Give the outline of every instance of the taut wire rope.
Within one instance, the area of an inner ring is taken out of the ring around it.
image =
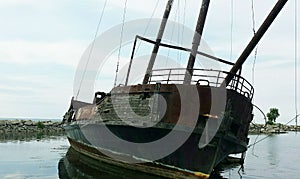
[[[119,46],[118,55],[117,64],[115,77],[114,86],[115,88],[118,78],[118,74],[120,62],[121,55],[121,51],[122,47],[123,39],[124,28],[126,16],[127,8],[127,4],[128,0],[125,0],[123,12],[122,24],[120,38],[120,42]]]
[[[86,62],[82,77],[80,81],[79,87],[77,92],[75,100],[76,99],[77,99],[80,92],[81,87],[83,82],[84,77],[85,79],[86,70],[87,72],[87,67],[89,63],[92,53],[94,49],[95,43],[100,27],[102,20],[105,10],[105,9],[107,5],[107,1],[109,0],[105,0],[101,13],[97,26],[93,41],[91,45],[91,46],[88,57],[87,62]]]

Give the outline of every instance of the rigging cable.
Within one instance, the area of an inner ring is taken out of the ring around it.
[[[99,30],[102,20],[107,4],[107,1],[109,0],[105,0],[105,2],[103,6],[102,10],[97,26],[93,41],[91,45],[91,46],[88,57],[87,62],[86,62],[82,77],[80,82],[79,87],[77,92],[76,97],[75,99],[77,100],[83,81],[84,78],[87,70],[87,67],[89,63],[92,53],[94,49],[95,43]]]
[[[181,46],[180,45],[180,34],[181,36],[180,29],[180,25],[179,27],[180,22],[181,18],[180,20],[181,14],[180,7],[181,5],[179,0],[178,3],[178,18],[176,18],[177,22],[176,21],[177,29],[177,45]],[[181,51],[177,51],[177,57],[176,62],[178,63],[179,58],[182,58],[180,57],[181,55]],[[179,76],[177,76],[177,80],[179,80]]]
[[[178,42],[179,46],[183,46],[181,47],[185,46],[183,44],[183,40],[185,28],[186,16],[186,4],[187,0],[184,0],[184,4],[183,15],[183,19],[182,24],[183,24],[182,26],[181,39],[179,43],[179,36],[178,38]],[[178,64],[180,68],[181,66],[182,57],[182,53],[180,50],[179,55],[179,60]],[[177,76],[177,80],[179,80],[179,76]],[[178,73],[180,73],[179,70]]]
[[[297,57],[298,55],[297,50],[298,46],[297,37],[298,39],[297,33],[298,29],[297,22],[297,10],[298,12],[297,5],[297,0],[295,0],[294,9],[294,15],[295,13],[294,22],[294,33],[295,31],[294,38],[294,55],[295,61],[294,63],[295,67],[294,72],[295,70],[295,100],[294,98],[295,106],[295,113],[296,113],[295,117],[286,123],[285,125],[287,125],[295,120],[296,126],[296,132],[297,132],[298,118],[300,115],[299,113],[298,115],[298,111],[297,94],[298,96],[297,89],[297,77],[298,73],[297,68]],[[273,134],[270,134],[265,137],[257,141],[256,140],[258,139],[255,139],[255,142],[252,144],[248,145],[248,149],[249,148],[253,146],[253,147],[258,143],[266,139],[272,135]],[[252,1],[253,3],[253,0]]]
[[[263,138],[249,145],[248,144],[248,148],[249,148],[256,145],[256,144],[261,142],[268,138],[269,137],[273,135],[273,133],[269,134]],[[297,119],[300,115],[299,113],[298,115],[297,115],[292,119],[288,122],[283,125],[287,125]]]
[[[295,67],[295,108],[296,118],[295,120],[296,124],[296,128],[297,130],[298,120],[298,104],[297,100],[298,94],[297,90],[298,84],[297,79],[298,81],[297,77],[298,73],[297,68],[297,58],[298,54],[297,52],[298,44],[297,40],[298,36],[297,33],[298,29],[297,22],[298,17],[297,16],[297,0],[295,0],[295,7],[294,11],[295,15],[294,21],[295,25],[294,24],[295,28],[294,41],[294,46],[295,50],[294,48],[295,64],[294,63]]]
[[[253,104],[253,107],[257,108],[261,113],[264,117],[265,122],[265,126],[263,127],[266,127],[267,123],[267,118],[265,114],[262,109],[260,109],[257,105]],[[252,150],[252,155],[256,156],[254,153],[254,151],[255,145],[257,141],[259,136],[261,135],[259,134],[258,134],[255,139],[254,142],[254,144]],[[256,123],[251,122],[254,127],[259,129],[260,127],[255,124]]]
[[[252,72],[252,83],[254,87],[255,83],[254,85],[255,82],[255,66],[257,58],[258,48],[258,44],[255,49],[254,60],[253,59]],[[254,36],[256,33],[256,31],[255,26],[256,26],[255,19],[254,3],[254,2],[255,1],[251,0],[251,4],[252,18],[252,28]]]
[[[230,61],[232,61],[233,49],[233,26],[234,16],[233,18],[234,14],[234,4],[233,0],[231,0],[231,22],[230,27],[231,25],[230,38]]]
[[[178,28],[177,29],[177,43],[179,46],[180,38],[180,31],[179,26],[180,28],[179,24],[181,19],[180,20],[181,15],[180,6],[180,1],[178,1],[178,18],[175,20],[177,20],[176,24]],[[180,51],[177,51],[177,62],[178,60],[180,55]]]
[[[144,37],[147,32],[150,26],[150,24],[153,18],[158,6],[159,2],[159,0],[157,0],[157,1],[153,10],[150,18],[145,29],[143,33],[143,35]],[[136,54],[139,50],[141,43],[141,41],[140,41],[137,47],[136,52]]]
[[[118,53],[118,57],[116,71],[114,85],[115,88],[117,81],[118,77],[119,65],[120,65],[121,51],[123,41],[123,37],[124,27],[126,15],[127,7],[127,1],[129,0],[125,0],[123,14],[122,24],[120,37],[120,41]]]
[[[174,22],[172,23],[172,27],[171,36],[170,43],[172,43],[174,35],[174,33],[176,22],[179,15],[178,16],[179,9],[178,11],[179,7],[179,2],[178,0],[178,5],[174,15]],[[168,63],[170,52],[170,48],[168,48],[167,57],[166,64],[166,68]]]
[[[184,0],[184,4],[183,17],[183,22],[181,23],[183,23],[182,27],[182,31],[181,38],[180,46],[183,46],[183,38],[185,29],[186,15],[186,4],[187,0]],[[180,66],[181,64],[182,56],[182,52],[180,52],[179,63]]]

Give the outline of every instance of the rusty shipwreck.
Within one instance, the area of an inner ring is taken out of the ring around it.
[[[163,19],[156,39],[152,40],[145,37],[136,36],[135,42],[139,40],[153,45],[153,51],[142,84],[128,85],[126,80],[125,86],[116,86],[108,93],[96,92],[93,104],[89,104],[72,99],[71,105],[64,118],[64,127],[72,148],[79,152],[99,160],[130,169],[172,178],[190,176],[207,178],[216,166],[230,154],[241,154],[246,152],[249,140],[248,135],[249,125],[253,117],[252,111],[253,107],[252,102],[254,90],[251,84],[241,76],[242,66],[261,38],[270,26],[288,0],[279,0],[235,63],[229,62],[198,51],[210,1],[203,0],[193,40],[191,50],[183,47],[162,43],[164,31],[174,0],[168,0]],[[190,53],[186,68],[152,69],[159,48],[169,48]],[[203,55],[209,58],[232,66],[230,71],[222,71],[214,69],[197,69],[193,67],[197,55]],[[154,147],[149,145],[167,136],[170,137]],[[157,158],[157,153],[163,153],[168,148],[175,148]],[[121,139],[131,144],[120,143],[115,138]],[[128,74],[132,70],[129,65]],[[109,135],[110,131],[114,136]]]

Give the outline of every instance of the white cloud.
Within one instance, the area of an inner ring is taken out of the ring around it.
[[[19,173],[16,173],[12,174],[7,174],[2,177],[5,179],[19,179],[24,177],[24,175]]]
[[[34,4],[38,2],[38,0],[11,0],[7,1],[5,0],[1,0],[0,3],[1,6],[10,5],[15,5],[30,4]]]
[[[65,42],[41,42],[27,41],[19,40],[17,41],[0,41],[0,47],[1,51],[0,56],[0,62],[7,62],[24,64],[33,63],[55,63],[65,65],[76,66],[85,48],[83,45],[78,42],[73,41]]]
[[[81,42],[90,40],[94,32],[98,18],[105,0],[76,1],[64,0],[0,0],[1,15],[3,23],[2,28],[7,30],[2,34],[8,34],[0,43],[0,62],[11,63],[12,70],[15,64],[28,64],[47,63],[76,67],[82,55],[88,44]],[[279,104],[283,112],[282,116],[288,115],[293,98],[285,95],[293,91],[291,82],[285,84],[284,79],[290,79],[293,72],[293,20],[293,3],[289,2],[260,43],[259,49],[256,79],[257,102],[261,102],[265,110],[271,104]],[[15,86],[11,84],[0,85],[3,90],[13,90],[20,91],[20,94],[13,98],[7,94],[1,94],[0,100],[8,104],[0,114],[10,116],[16,115],[28,117],[45,115],[60,116],[63,108],[69,104],[69,98],[72,94],[72,79],[63,80],[51,75],[38,77],[33,74],[16,74],[8,79],[15,82],[22,81],[30,81],[35,84],[31,88],[25,85]],[[228,57],[230,48],[230,0],[211,1],[207,22],[204,32],[204,36],[217,57]],[[252,34],[251,7],[250,1],[234,1],[234,21],[233,54],[237,58],[250,39]],[[170,19],[174,21],[176,9],[180,17],[182,23],[184,13],[186,16],[186,24],[193,30],[201,4],[200,0],[188,0],[185,13],[183,1],[174,1],[174,6]],[[127,19],[147,17],[149,18],[155,6],[156,0],[149,1],[133,0],[128,0]],[[102,26],[110,27],[121,22],[124,4],[124,0],[109,0]],[[109,89],[108,85],[112,86],[115,74],[116,62],[116,56],[112,55],[111,59],[103,69],[101,74],[105,79],[96,85],[95,90],[104,86]],[[271,0],[261,1],[255,0],[256,28],[260,25],[277,0]],[[31,90],[35,92],[31,104],[24,104],[18,99],[25,99],[21,91]],[[161,18],[166,2],[158,0],[159,4],[154,17]],[[280,83],[273,77],[272,73],[281,74],[287,74],[277,79],[282,83],[289,87],[265,85],[268,83]],[[251,78],[251,59],[248,59],[245,70],[250,71],[245,75]],[[57,106],[52,112],[46,112],[47,102]],[[122,58],[120,68],[130,59]],[[288,69],[280,70],[281,65],[289,65]],[[21,108],[25,105],[27,110],[15,111],[16,108]],[[39,104],[40,113],[35,109]],[[58,36],[61,31],[63,40]],[[272,66],[273,70],[265,71]],[[70,31],[70,38],[66,37]],[[93,14],[95,19],[90,19]],[[91,24],[95,26],[85,27]],[[18,19],[18,23],[13,23]],[[92,24],[84,23],[88,21]],[[106,77],[111,78],[106,81]],[[72,38],[75,40],[67,40]]]

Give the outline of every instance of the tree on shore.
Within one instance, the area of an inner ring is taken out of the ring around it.
[[[277,108],[270,108],[270,112],[268,114],[267,112],[267,117],[268,119],[267,124],[271,124],[271,125],[275,123],[277,118],[280,116],[280,115]]]

